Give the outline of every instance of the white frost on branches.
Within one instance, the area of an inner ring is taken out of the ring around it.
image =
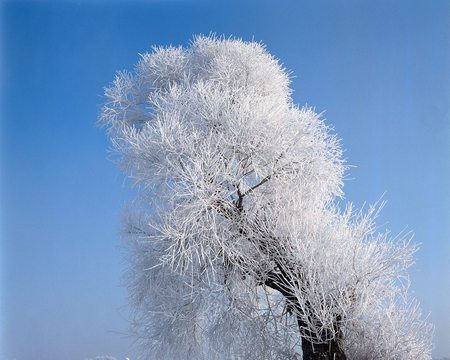
[[[389,233],[376,231],[374,220],[381,206],[371,207],[367,212],[339,209],[336,199],[341,198],[345,167],[339,141],[312,108],[299,108],[292,102],[289,75],[260,43],[198,36],[189,47],[154,48],[153,52],[142,55],[133,72],[120,72],[106,92],[107,101],[103,107],[100,122],[108,126],[109,134],[121,165],[139,192],[130,209],[126,226],[130,247],[129,257],[131,265],[127,281],[133,306],[136,310],[135,331],[148,354],[157,359],[298,359],[301,353],[301,337],[315,344],[334,340],[341,342],[348,359],[430,359],[431,326],[422,320],[417,303],[409,297],[407,271],[416,248],[407,233],[392,239]]]

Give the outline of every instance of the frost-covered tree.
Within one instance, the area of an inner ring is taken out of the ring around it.
[[[382,204],[371,207],[365,212],[353,210],[351,204],[342,209],[342,189],[345,167],[339,142],[319,115],[312,108],[296,106],[292,101],[289,75],[260,43],[200,36],[195,38],[190,47],[154,48],[152,52],[142,55],[133,72],[120,72],[105,93],[107,98],[99,121],[106,125],[121,166],[138,190],[126,216],[130,269],[127,279],[132,304],[135,310],[134,329],[146,353],[153,359],[301,359],[430,359],[431,326],[422,320],[418,305],[408,294],[407,269],[411,264],[416,247],[410,243],[409,233],[394,237],[375,228],[374,220]]]

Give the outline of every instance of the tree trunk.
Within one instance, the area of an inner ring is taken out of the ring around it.
[[[303,360],[346,360],[346,357],[344,353],[340,348],[335,340],[328,343],[322,344],[313,344],[304,338],[302,338],[302,344]]]
[[[338,337],[332,340],[327,343],[317,344],[312,343],[302,336],[302,344],[303,360],[347,360],[344,351],[340,345],[341,341],[340,342],[342,333],[338,332]],[[273,274],[264,280],[265,285],[280,292],[285,297],[287,301],[297,312],[301,311],[296,298],[291,289],[292,283],[294,283],[284,271],[282,266],[278,265],[281,272],[283,272],[283,276],[278,276],[277,274]],[[305,328],[304,324],[298,315],[297,318],[299,329]]]

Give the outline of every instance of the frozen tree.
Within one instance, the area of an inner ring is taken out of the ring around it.
[[[409,296],[407,271],[416,248],[410,241],[410,233],[394,237],[377,229],[374,222],[382,203],[360,212],[342,204],[342,189],[345,167],[339,142],[319,114],[310,108],[297,106],[292,102],[289,75],[260,43],[198,36],[188,48],[178,47],[156,48],[141,57],[133,72],[119,72],[113,84],[105,90],[106,99],[99,122],[105,124],[121,166],[138,191],[125,217],[130,268],[127,279],[132,305],[135,310],[134,330],[146,354],[155,359],[430,359],[432,327],[421,318],[417,302]]]

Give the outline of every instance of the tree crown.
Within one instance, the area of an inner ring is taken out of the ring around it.
[[[128,218],[127,231],[131,239],[129,285],[131,297],[137,311],[137,328],[145,346],[177,358],[296,358],[301,338],[314,344],[335,341],[353,359],[428,359],[430,326],[420,319],[420,310],[407,296],[407,270],[416,247],[410,244],[408,234],[395,238],[375,230],[376,206],[367,212],[353,211],[351,205],[342,211],[335,200],[341,197],[345,167],[339,141],[322,119],[312,108],[296,106],[292,101],[289,75],[277,60],[259,43],[199,36],[188,47],[154,48],[152,53],[142,55],[133,73],[121,71],[105,93],[107,98],[99,121],[107,125],[114,148],[120,157],[120,164],[140,191]]]

